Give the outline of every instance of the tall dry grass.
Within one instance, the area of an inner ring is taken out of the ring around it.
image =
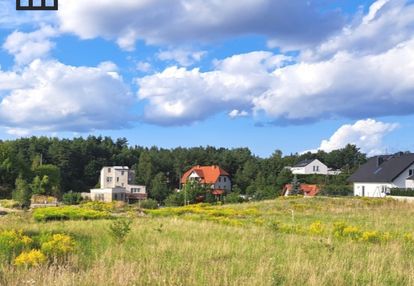
[[[15,228],[31,233],[38,233],[42,231],[56,231],[71,234],[78,243],[78,250],[65,265],[52,264],[30,269],[18,268],[3,264],[0,269],[0,285],[287,285],[414,285],[414,243],[403,239],[405,233],[414,233],[414,205],[387,200],[339,199],[318,198],[314,199],[298,199],[294,198],[239,205],[217,207],[217,212],[194,213],[157,217],[136,217],[131,232],[123,244],[119,244],[111,238],[108,228],[110,221],[76,221],[36,223],[27,216],[12,215],[0,219],[0,229]],[[335,237],[329,229],[335,221],[343,221],[364,230],[373,230],[391,233],[392,239],[379,243],[372,243]],[[296,225],[306,230],[312,222],[319,221],[327,230],[319,235],[306,232],[298,233],[287,233],[273,229],[268,225],[274,221]],[[217,214],[221,215],[231,214],[231,219],[241,221],[241,225],[232,226],[220,223],[220,219],[212,220],[207,216]],[[244,210],[257,209],[250,218]]]

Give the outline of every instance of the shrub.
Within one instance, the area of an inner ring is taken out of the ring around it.
[[[19,266],[23,266],[27,267],[38,266],[46,262],[47,258],[40,250],[36,250],[34,249],[28,252],[23,252],[18,256],[16,257],[14,261],[14,265]]]
[[[414,189],[409,189],[395,188],[391,188],[389,192],[389,195],[394,196],[404,196],[413,197],[414,195]]]
[[[324,229],[324,227],[320,221],[316,221],[314,222],[309,226],[309,230],[310,234],[312,234],[319,235],[323,233]]]
[[[158,204],[156,200],[150,199],[145,200],[140,202],[140,207],[144,209],[156,209],[158,208]]]
[[[81,208],[98,211],[103,211],[110,212],[115,210],[117,206],[116,207],[116,202],[104,202],[94,201],[90,201],[81,204]]]
[[[10,208],[15,208],[19,207],[19,202],[18,202],[14,200],[0,200],[0,206],[2,207],[12,209]]]
[[[42,243],[41,248],[42,252],[50,256],[57,257],[62,257],[74,251],[75,245],[74,241],[73,240],[69,235],[61,234],[54,234],[49,241]]]
[[[235,192],[233,192],[227,195],[226,196],[224,200],[226,204],[227,203],[231,204],[234,203],[240,203],[244,202],[244,200],[241,196],[240,198],[240,194]]]
[[[377,231],[366,231],[362,233],[361,241],[364,241],[374,243],[379,243],[381,240],[381,234]]]
[[[180,206],[184,205],[184,196],[183,192],[180,192],[169,195],[166,199],[165,198],[164,204],[169,207]]]
[[[75,193],[71,191],[63,195],[62,200],[62,202],[66,205],[78,205],[82,201],[82,197],[80,193]]]
[[[318,194],[318,195],[327,196],[352,196],[353,194],[353,190],[351,186],[347,185],[324,185],[321,190]]]
[[[110,233],[117,241],[121,243],[125,241],[126,236],[127,236],[131,229],[132,220],[127,218],[116,219],[109,227],[110,231]]]
[[[81,220],[100,219],[104,219],[111,218],[110,212],[105,211],[100,211],[89,209],[82,208],[74,206],[66,206],[62,207],[57,207],[39,208],[34,210],[33,215],[34,219],[37,221],[63,220]]]
[[[10,262],[11,258],[18,253],[19,253],[25,249],[28,249],[31,245],[33,241],[31,238],[23,234],[21,230],[18,231],[14,230],[6,230],[1,232],[0,233],[0,260],[6,260]]]

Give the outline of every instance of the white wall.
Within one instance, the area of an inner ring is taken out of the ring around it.
[[[385,197],[386,195],[386,191],[387,189],[395,187],[393,184],[385,183],[354,183],[354,194],[355,196],[376,197]]]
[[[396,187],[401,188],[406,188],[409,186],[406,186],[407,180],[406,180],[409,176],[409,171],[410,169],[414,170],[414,164],[413,164],[408,168],[399,176],[395,179],[393,183]]]
[[[291,170],[293,174],[317,174],[328,175],[328,167],[317,159],[316,159],[311,162],[311,163],[304,167],[292,167]],[[315,172],[314,167],[318,167],[318,170],[316,171]]]
[[[227,176],[220,176],[214,185],[214,188],[217,189],[223,189],[229,191],[231,191],[231,181],[229,177]]]

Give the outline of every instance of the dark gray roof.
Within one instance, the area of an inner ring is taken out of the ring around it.
[[[301,161],[294,165],[294,167],[304,167],[308,165],[316,159],[308,159],[306,160]]]
[[[347,179],[351,182],[392,182],[403,172],[411,165],[414,163],[414,153],[398,153],[394,155],[385,155],[372,157],[353,174]]]
[[[414,175],[411,176],[406,179],[410,180],[414,180]]]

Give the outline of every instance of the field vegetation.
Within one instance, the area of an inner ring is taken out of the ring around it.
[[[414,213],[414,206],[409,203],[385,199],[332,198],[320,197],[312,198],[290,197],[266,201],[233,205],[214,206],[205,204],[140,211],[134,207],[115,208],[107,206],[72,207],[80,212],[95,207],[96,211],[109,212],[111,219],[83,220],[35,221],[35,212],[12,213],[0,218],[0,285],[56,285],[57,281],[61,285],[414,285],[414,222],[411,218]]]

